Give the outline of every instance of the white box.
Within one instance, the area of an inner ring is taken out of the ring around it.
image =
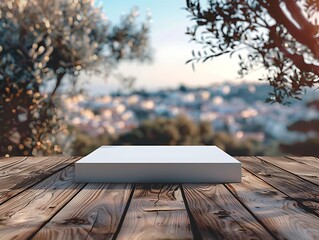
[[[118,182],[141,183],[212,183],[241,182],[241,163],[215,146],[102,146],[75,163],[75,181],[80,182]]]

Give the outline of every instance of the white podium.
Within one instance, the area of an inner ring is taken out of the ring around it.
[[[140,183],[214,183],[241,182],[241,163],[215,146],[102,146],[75,163],[75,181],[80,182],[117,182]]]

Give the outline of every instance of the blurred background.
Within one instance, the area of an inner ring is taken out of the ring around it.
[[[102,145],[216,145],[232,155],[319,155],[319,97],[317,88],[319,50],[317,36],[312,44],[310,40],[318,31],[314,15],[318,13],[316,1],[297,1],[297,5],[291,6],[289,2],[281,1],[275,6],[265,1],[216,1],[95,0],[31,0],[3,0],[0,4],[0,156],[69,154],[76,155],[85,155]],[[305,42],[295,34],[298,29],[304,33]],[[314,29],[305,32],[302,28],[310,26]],[[284,15],[291,16],[283,21]],[[298,16],[293,19],[291,12]]]

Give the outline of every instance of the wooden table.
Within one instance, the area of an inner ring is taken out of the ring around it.
[[[0,159],[0,239],[147,239],[302,239],[319,239],[319,159],[311,157],[237,157],[243,164],[243,183],[229,184],[176,184],[170,185],[142,184],[78,183],[74,182],[74,163],[79,157],[54,157],[16,157]]]

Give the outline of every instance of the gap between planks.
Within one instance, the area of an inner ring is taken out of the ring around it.
[[[286,171],[276,166],[265,161],[261,160],[257,158],[247,157],[241,157],[237,158],[243,163],[243,168],[255,176],[289,197],[297,202],[298,202],[299,206],[310,213],[315,215],[319,218],[319,190],[318,186],[296,175]]]
[[[5,239],[25,239],[32,235],[48,221],[74,196],[80,191],[85,184],[81,183],[74,183],[74,166],[70,166],[61,170],[42,181],[32,187],[27,189],[13,198],[0,205],[0,228],[1,236]]]
[[[315,168],[319,170],[319,159],[315,157],[309,156],[298,156],[300,157],[294,156],[286,156],[286,158],[291,159],[298,162],[302,164],[305,164]]]
[[[265,227],[271,231],[273,237],[277,239],[315,239],[319,234],[319,222],[317,217],[309,213],[302,208],[299,207],[297,202],[290,198],[267,183],[244,169],[243,170],[243,176],[242,183],[238,183],[226,184],[226,186],[233,194]]]
[[[2,170],[9,166],[16,164],[20,162],[22,162],[28,158],[29,157],[11,157],[7,158],[5,157],[1,157],[0,160],[0,170]]]
[[[309,182],[318,186],[319,186],[319,170],[315,168],[315,170],[313,167],[306,164],[303,164],[294,160],[284,157],[276,157],[258,156],[257,158],[263,161],[265,161],[285,171],[295,175]]]
[[[266,239],[274,239],[269,233],[245,207],[223,184],[183,184],[183,190],[190,213],[191,218],[196,226],[195,228],[200,238],[194,237],[194,239]]]
[[[112,239],[119,225],[121,219],[129,202],[129,199],[133,190],[131,184],[92,183],[89,183],[83,188],[57,213],[35,234],[33,239]]]
[[[264,161],[267,162],[270,166],[274,166],[274,167],[286,172],[287,172],[291,175],[301,178],[300,176],[283,168],[277,166],[277,165],[268,162],[268,161]],[[232,190],[232,188],[228,187],[233,185],[234,184],[229,184],[231,185],[227,185],[227,189],[237,198],[241,201],[242,201],[242,198],[239,198]],[[270,184],[266,181],[261,179],[259,175],[258,177],[258,174],[251,174],[255,177],[260,180],[264,182],[268,185],[272,187],[275,187],[271,184]],[[78,192],[64,205],[65,207],[71,202],[74,197],[76,197],[79,192]],[[287,195],[285,192],[281,191],[283,189],[276,189],[278,188],[274,189],[280,192],[285,195]],[[253,213],[255,212],[250,210],[252,209],[250,208],[248,208],[245,204],[241,203],[244,206],[250,211]],[[125,215],[122,215],[123,221],[122,223],[124,223],[125,219]],[[52,216],[49,220],[59,213],[59,210],[57,213]],[[127,208],[127,212],[129,209],[129,203],[128,201]],[[189,203],[186,201],[184,201],[185,205],[186,205]],[[120,225],[118,225],[119,232],[121,230],[120,227]],[[309,181],[307,179],[303,179],[307,182]],[[161,194],[160,191],[158,192],[159,196]],[[227,218],[228,216],[226,215],[225,217]],[[260,221],[263,223],[264,223],[264,221]],[[223,214],[220,215],[223,217]],[[315,184],[313,183],[311,182],[311,184]],[[54,174],[53,172],[52,176]],[[131,192],[132,194],[134,193],[132,192]],[[59,209],[62,210],[62,209],[63,208]],[[257,219],[259,219],[258,216]],[[180,190],[182,191],[182,189]],[[26,191],[25,189],[24,191]],[[180,193],[182,194],[182,192]]]
[[[119,232],[116,239],[193,239],[190,223],[183,199],[181,194],[180,185],[174,184],[170,185],[156,184],[137,184],[131,202]]]
[[[28,157],[21,161],[15,162],[15,163],[0,171],[1,188],[0,191],[0,205],[7,201],[18,194],[31,187],[48,177],[49,177],[56,173],[60,170],[74,163],[80,157],[65,157],[57,156],[55,157]]]

